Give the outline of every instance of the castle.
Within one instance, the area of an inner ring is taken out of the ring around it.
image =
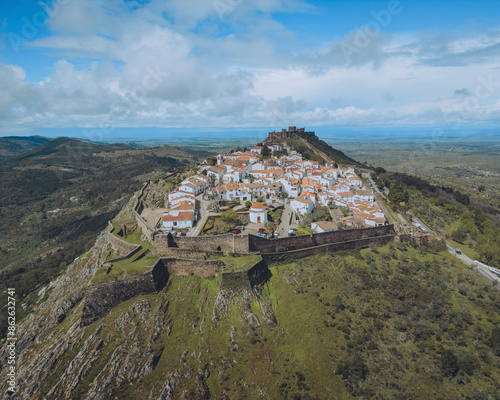
[[[298,129],[294,126],[289,126],[288,130],[283,128],[280,132],[272,131],[274,132],[269,132],[268,137],[264,142],[267,146],[271,145],[285,142],[286,140],[309,134],[310,135],[315,135],[315,132],[306,132],[304,127]]]

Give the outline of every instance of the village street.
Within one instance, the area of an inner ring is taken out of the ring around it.
[[[294,217],[292,223],[290,224],[291,215],[292,215],[291,203],[286,203],[282,215],[280,224],[278,228],[278,231],[279,237],[284,237],[288,236],[288,233],[290,229],[296,229],[298,225]]]

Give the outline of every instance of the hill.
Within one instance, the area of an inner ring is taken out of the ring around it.
[[[326,142],[318,138],[315,132],[307,131],[303,128],[298,129],[294,126],[291,126],[287,129],[283,129],[279,132],[270,132],[264,143],[269,146],[276,144],[288,146],[292,149],[297,151],[302,154],[304,158],[311,160],[320,162],[322,165],[326,162],[347,165],[359,165],[359,163],[342,152],[333,148]]]
[[[448,252],[440,241],[418,247],[399,242],[320,254],[300,259],[291,258],[237,257],[234,246],[221,257],[206,262],[228,266],[202,278],[177,264],[178,272],[153,269],[157,254],[137,224],[131,223],[135,197],[125,193],[147,177],[157,177],[200,156],[171,148],[139,150],[60,140],[26,153],[0,175],[0,179],[12,179],[7,172],[24,173],[23,179],[44,170],[45,187],[32,180],[13,193],[1,193],[0,199],[15,213],[17,202],[33,188],[33,203],[25,202],[25,207],[63,205],[58,212],[36,213],[17,227],[12,220],[1,227],[14,239],[18,230],[23,229],[17,240],[27,240],[24,254],[16,254],[14,246],[3,253],[14,265],[36,247],[36,252],[53,249],[17,275],[4,272],[7,287],[15,287],[17,302],[16,376],[19,384],[18,398],[47,399],[260,399],[476,399],[495,400],[500,379],[500,291]],[[436,187],[418,178],[377,169],[371,176],[379,188],[387,188],[386,200],[396,218],[406,218],[406,211],[418,213],[436,225],[441,221],[452,226],[457,217],[467,227],[465,242],[494,240],[496,221],[482,210],[469,208],[472,201],[460,191]],[[285,139],[298,142],[323,159],[342,156],[325,147],[317,148],[302,136]],[[65,245],[64,239],[81,237],[87,231],[86,253],[70,247],[55,250]],[[195,249],[178,247],[167,235],[167,246],[186,257],[196,259]],[[114,233],[103,232],[95,238],[97,229],[121,207],[113,223]],[[60,217],[78,215],[80,208],[90,217],[65,225]],[[258,281],[252,282],[247,267],[259,263]],[[160,187],[170,187],[170,180],[178,180],[189,171],[158,182]],[[124,259],[115,242],[131,251],[132,257]],[[93,229],[73,230],[89,218]],[[0,354],[6,358],[9,351],[3,338]],[[146,280],[160,274],[161,286]],[[151,283],[147,291],[141,292],[141,282]],[[206,260],[173,260],[195,264]],[[94,303],[86,302],[90,287]],[[92,307],[106,311],[90,315]],[[77,153],[79,162],[67,163]],[[2,380],[0,390],[6,390],[7,381]],[[157,190],[148,201],[156,201]],[[94,195],[83,197],[89,189]],[[32,292],[34,283],[42,285]],[[146,173],[153,168],[160,173]]]
[[[381,248],[319,255],[292,262],[270,265],[271,279],[253,290],[230,294],[217,291],[221,278],[203,279],[192,276],[173,276],[159,293],[135,297],[117,306],[107,315],[84,327],[79,323],[83,305],[82,292],[108,253],[105,237],[101,235],[93,248],[70,266],[64,275],[42,290],[37,308],[18,328],[18,375],[22,398],[120,399],[137,398],[206,399],[213,398],[322,399],[343,398],[426,399],[475,398],[494,399],[500,378],[499,317],[499,293],[447,253],[392,244]]]
[[[9,286],[16,286],[20,299],[61,272],[79,255],[91,247],[99,233],[147,179],[157,179],[178,168],[191,164],[208,154],[188,151],[168,146],[150,149],[137,149],[121,144],[102,145],[90,142],[66,138],[57,138],[17,156],[6,159],[0,164],[0,291]],[[28,307],[19,311],[20,317],[29,311]],[[7,325],[2,324],[2,337]]]
[[[38,136],[22,137],[10,136],[12,137],[0,137],[0,158],[10,156],[14,156],[28,151],[50,141],[50,139]]]

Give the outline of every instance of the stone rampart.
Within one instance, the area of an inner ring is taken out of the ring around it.
[[[108,241],[115,252],[116,251],[122,257],[119,259],[125,259],[130,257],[137,253],[141,249],[140,245],[133,244],[126,241],[120,238],[113,234],[114,226],[108,221],[108,228],[107,237]]]
[[[273,239],[270,240],[252,235],[249,235],[249,247],[251,251],[257,251],[264,254],[269,253],[279,253],[321,246],[333,243],[338,243],[367,238],[375,238],[379,236],[391,235],[395,234],[393,225],[385,225],[385,226],[361,229],[343,230],[298,236]]]
[[[224,235],[208,236],[188,237],[174,236],[169,233],[165,235],[155,235],[152,242],[155,253],[161,256],[173,255],[172,249],[175,249],[206,253],[208,255],[223,253],[232,253],[249,254],[249,243],[248,236],[236,235]]]
[[[383,245],[394,241],[395,235],[384,235],[386,236],[381,236],[359,239],[343,242],[333,243],[312,247],[294,250],[279,252],[263,253],[262,258],[267,262],[292,260],[309,256],[324,252],[330,252],[353,249],[356,248],[365,248],[372,244]]]
[[[162,258],[158,263],[163,263],[163,267],[167,270],[169,275],[180,276],[186,276],[190,275],[197,276],[201,278],[210,278],[218,276],[223,266],[222,261],[216,260],[205,261],[201,260],[170,258]]]
[[[122,279],[103,282],[91,285],[86,289],[85,302],[82,312],[81,325],[84,326],[88,325],[100,317],[108,313],[114,307],[119,304],[136,296],[152,293],[156,292],[156,286],[154,280],[152,271],[144,274],[138,274],[126,276]]]

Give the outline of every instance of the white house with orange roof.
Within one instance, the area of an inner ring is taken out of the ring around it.
[[[254,223],[258,223],[265,224],[267,221],[267,208],[264,204],[260,203],[257,202],[252,205],[249,210],[249,214],[250,222]]]
[[[221,199],[230,201],[231,200],[239,199],[240,195],[239,190],[239,183],[235,182],[229,182],[222,185],[217,186],[216,189],[217,194]]]
[[[279,182],[283,184],[283,188],[288,195],[289,197],[293,198],[298,196],[300,192],[300,188],[299,184],[300,182],[298,178],[292,178],[288,177],[284,177],[277,180],[277,182]]]
[[[200,175],[196,175],[188,178],[182,181],[179,190],[193,193],[195,195],[202,193],[210,186],[210,178]]]
[[[315,232],[320,233],[332,231],[337,231],[339,226],[335,223],[330,221],[319,221],[311,224],[311,230],[312,228]]]
[[[179,190],[174,192],[173,192],[168,195],[168,200],[170,205],[173,206],[184,201],[190,202],[193,203],[195,202],[195,195],[192,193],[184,191]]]
[[[184,201],[177,204],[166,211],[164,213],[162,220],[162,224],[163,228],[167,229],[184,228],[192,228],[197,218],[197,213],[196,204]]]
[[[300,196],[291,200],[291,203],[290,203],[292,211],[299,214],[304,215],[312,213],[313,208],[314,204],[312,200],[311,199],[307,197]]]
[[[255,146],[251,148],[251,150],[253,153],[257,153],[257,154],[261,155],[263,147],[264,146]]]
[[[211,166],[204,168],[207,172],[207,176],[214,179],[216,183],[217,183],[222,180],[222,178],[226,170],[225,168],[221,168],[216,166]]]
[[[314,203],[316,203],[316,195],[313,193],[307,191],[303,191],[300,197],[308,198],[310,200]]]

